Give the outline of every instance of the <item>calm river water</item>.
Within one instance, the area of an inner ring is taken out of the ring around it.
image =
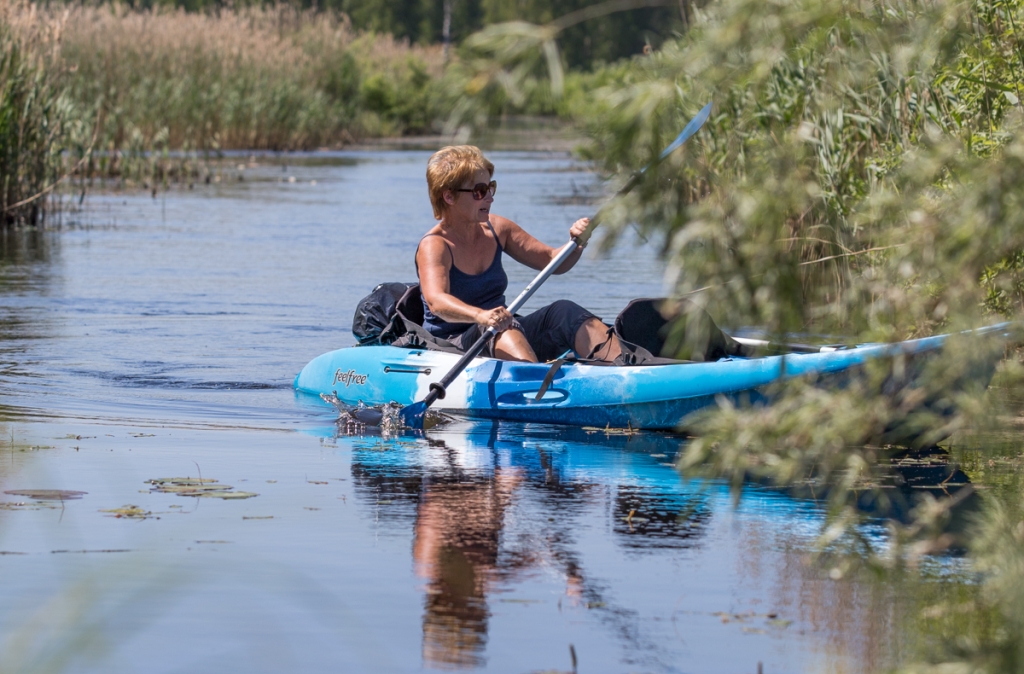
[[[0,491],[55,489],[88,492],[76,500],[48,501],[11,493],[0,495],[0,615],[7,644],[0,651],[0,671],[139,672],[410,672],[433,670],[628,672],[854,672],[883,670],[914,654],[920,640],[900,585],[836,578],[806,560],[823,515],[815,503],[749,487],[737,509],[724,485],[681,482],[671,464],[682,440],[664,435],[616,436],[555,427],[461,423],[416,438],[337,437],[332,408],[294,393],[290,383],[305,362],[325,351],[354,343],[349,331],[354,304],[380,281],[413,280],[413,250],[432,219],[423,179],[427,152],[394,151],[265,158],[229,166],[221,181],[150,197],[145,193],[91,195],[73,224],[56,231],[5,234],[0,271],[1,350]],[[551,244],[564,243],[570,222],[593,211],[597,179],[563,154],[494,152],[499,187],[495,208]],[[530,305],[568,296],[610,319],[630,298],[660,294],[662,269],[652,250],[626,243],[611,258],[586,257],[571,274],[549,280]],[[200,476],[258,496],[234,501],[154,491],[150,479]],[[510,287],[514,294],[533,274],[512,264]]]

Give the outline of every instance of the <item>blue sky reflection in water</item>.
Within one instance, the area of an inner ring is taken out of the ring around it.
[[[3,421],[0,425],[0,491],[43,488],[87,491],[83,499],[56,504],[0,494],[0,620],[9,639],[0,670],[74,653],[60,671],[276,671],[570,670],[572,644],[580,672],[754,672],[761,661],[767,671],[874,671],[898,662],[907,638],[898,588],[836,581],[803,562],[821,515],[812,503],[753,488],[736,512],[723,486],[681,483],[671,464],[680,440],[662,435],[620,436],[549,427],[460,423],[417,438],[336,437],[331,407],[293,393],[290,381],[304,363],[325,350],[351,344],[350,323],[355,302],[381,280],[412,280],[412,250],[432,221],[424,183],[425,152],[366,152],[251,163],[242,156],[220,182],[152,197],[135,193],[92,196],[80,225],[59,232],[7,234],[0,277]],[[563,243],[570,222],[591,212],[596,179],[564,155],[492,153],[502,187],[494,211],[513,218],[550,244]],[[658,295],[662,273],[651,249],[626,245],[608,260],[586,258],[572,273],[546,283],[530,306],[568,296],[610,319],[631,297]],[[146,479],[197,475],[259,497],[234,502],[153,492]],[[524,286],[534,274],[510,263],[510,291]],[[150,514],[138,522],[103,512],[128,505]]]

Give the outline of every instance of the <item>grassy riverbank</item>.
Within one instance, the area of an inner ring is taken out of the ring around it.
[[[411,46],[385,35],[355,32],[343,15],[298,10],[285,6],[199,14],[170,10],[132,11],[123,6],[36,5],[25,2],[2,0],[0,4],[0,41],[4,50],[0,68],[0,155],[4,179],[2,208],[6,224],[42,224],[51,187],[69,172],[82,182],[105,177],[151,186],[170,179],[203,179],[203,158],[220,150],[302,150],[338,146],[360,139],[430,132],[442,104],[437,83],[442,71],[441,47]]]
[[[52,31],[53,25],[37,21],[31,12],[11,12],[9,5],[0,5],[0,225],[6,226],[22,222],[44,223],[51,190],[64,165],[62,153],[73,146],[79,127],[80,118],[52,65],[54,58],[52,53],[61,38]]]

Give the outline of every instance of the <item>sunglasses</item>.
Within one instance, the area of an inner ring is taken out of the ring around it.
[[[495,195],[497,184],[495,180],[493,180],[489,183],[479,183],[471,188],[462,188],[454,190],[457,192],[467,192],[471,193],[474,200],[479,201],[484,199],[488,194],[493,197]]]

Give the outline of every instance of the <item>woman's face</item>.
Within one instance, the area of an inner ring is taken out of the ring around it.
[[[489,217],[490,209],[495,198],[488,191],[483,199],[475,200],[473,194],[467,191],[454,191],[450,193],[453,199],[449,202],[449,218],[480,223],[486,223]],[[485,169],[477,170],[471,179],[461,186],[464,190],[470,190],[479,184],[487,184],[491,181],[491,177]]]

